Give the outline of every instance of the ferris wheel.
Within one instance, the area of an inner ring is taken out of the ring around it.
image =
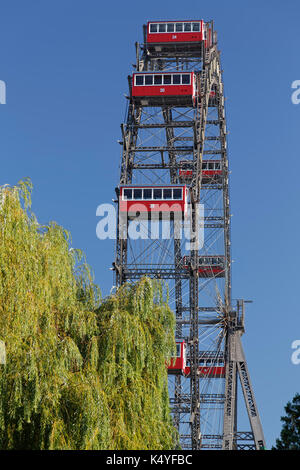
[[[177,354],[168,368],[170,402],[174,423],[179,433],[181,449],[260,449],[266,446],[240,337],[244,331],[244,300],[239,300],[233,305],[231,290],[230,212],[226,122],[222,74],[216,34],[213,29],[213,22],[194,21],[153,21],[144,25],[144,43],[136,43],[136,68],[128,78],[130,95],[126,122],[122,124],[122,150],[120,180],[117,189],[119,219],[114,267],[117,285],[138,280],[145,276],[161,280],[168,288],[170,305],[176,316],[176,334]],[[238,431],[237,391],[239,384],[242,390],[251,430]]]

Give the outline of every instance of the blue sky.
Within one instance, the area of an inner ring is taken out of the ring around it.
[[[0,105],[0,153],[2,162],[0,184],[14,184],[28,175],[34,184],[33,210],[42,224],[54,219],[71,232],[73,246],[83,250],[95,274],[95,280],[106,296],[112,285],[111,263],[114,256],[114,244],[110,241],[101,241],[96,238],[96,209],[99,204],[112,201],[119,174],[120,147],[118,143],[126,106],[127,78],[135,59],[134,41],[142,41],[142,26],[148,19],[214,19],[222,56],[229,137],[229,153],[231,176],[232,252],[235,262],[233,268],[233,297],[251,299],[255,302],[247,308],[246,329],[243,342],[268,446],[273,444],[281,429],[280,417],[284,406],[299,390],[300,367],[291,363],[291,342],[300,338],[299,303],[299,202],[300,190],[297,175],[300,171],[299,146],[300,106],[291,103],[291,83],[300,78],[299,61],[300,36],[299,29],[300,4],[296,0],[232,1],[216,0],[212,2],[190,1],[109,2],[90,0],[53,0],[48,2],[12,0],[0,3],[1,26],[0,31],[0,79],[7,83],[7,105]]]

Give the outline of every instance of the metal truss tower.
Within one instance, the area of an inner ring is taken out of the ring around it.
[[[190,193],[190,221],[194,235],[192,242],[199,241],[201,229],[204,235],[200,249],[191,242],[189,250],[185,241],[177,235],[183,223],[175,220],[171,224],[170,237],[162,237],[157,227],[155,237],[149,238],[149,226],[148,221],[135,227],[135,237],[129,237],[130,222],[118,223],[115,259],[114,266],[117,286],[147,276],[160,279],[168,285],[171,306],[176,316],[176,339],[185,341],[187,345],[187,363],[190,368],[189,377],[179,374],[169,375],[170,404],[175,425],[179,432],[181,449],[265,449],[265,442],[241,340],[244,329],[244,300],[231,301],[230,207],[229,202],[229,177],[226,139],[227,135],[220,53],[217,46],[217,37],[213,29],[213,22],[208,22],[205,27],[210,28],[212,40],[208,47],[203,40],[197,48],[189,49],[188,45],[175,48],[150,48],[147,42],[146,27],[144,27],[144,44],[136,43],[136,72],[195,72],[198,95],[194,106],[161,103],[156,106],[149,106],[148,101],[136,103],[132,98],[132,80],[129,76],[129,88],[127,121],[121,125],[122,137],[122,150],[120,172],[120,185],[174,185],[182,183],[188,185]],[[212,255],[220,255],[224,261],[223,275],[217,275],[213,269],[205,275],[199,275],[199,260]],[[239,430],[237,395],[239,387],[242,391],[242,403],[247,411],[250,428],[247,432]],[[218,162],[221,171],[217,178],[205,179],[203,169]],[[204,215],[199,214],[199,203],[204,206]],[[184,254],[189,261],[188,268],[183,263]],[[188,168],[190,172],[180,171]]]

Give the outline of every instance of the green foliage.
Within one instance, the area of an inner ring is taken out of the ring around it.
[[[80,251],[69,248],[69,234],[54,222],[42,228],[30,211],[32,185],[26,179],[16,187],[1,187],[0,193],[0,339],[6,342],[7,364],[0,367],[0,449],[170,449],[175,447],[176,435],[170,419],[168,398],[166,362],[174,351],[174,316],[170,310],[161,284],[145,279],[136,285],[124,285],[115,295],[103,300],[98,289],[93,283],[90,271]]]
[[[149,449],[172,448],[174,436],[174,430],[170,420],[167,387],[166,360],[170,359],[170,354],[174,349],[174,317],[163,297],[163,293],[159,284],[155,284],[148,279],[144,279],[135,287],[126,285],[121,288],[116,296],[109,299],[99,309],[100,328],[101,333],[100,346],[101,367],[99,369],[106,393],[110,396],[110,403],[114,411],[112,420],[113,442],[116,449]]]
[[[286,416],[281,417],[281,421],[284,423],[281,431],[280,438],[276,440],[276,447],[271,450],[300,450],[300,394],[296,394],[293,399],[292,402],[288,402],[285,408]]]

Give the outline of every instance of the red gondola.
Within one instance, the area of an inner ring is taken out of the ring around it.
[[[168,366],[168,374],[180,374],[189,377],[190,373],[190,366],[186,366],[187,359],[186,358],[186,344],[184,340],[176,341],[176,357],[171,358],[171,362]],[[202,378],[225,378],[225,367],[224,363],[222,359],[214,358],[210,358],[204,359],[200,358],[200,363],[203,364],[198,367],[198,376]]]
[[[188,188],[183,184],[182,186],[120,186],[119,191],[119,207],[120,213],[126,213],[129,218],[139,216],[139,218],[150,219],[152,214],[157,215],[162,219],[176,218],[185,217],[187,213],[188,203]]]
[[[135,102],[144,106],[168,105],[187,106],[194,106],[196,98],[196,77],[194,72],[167,72],[148,72],[146,73],[134,73],[132,77],[132,83],[131,92],[132,98]]]
[[[198,260],[199,264],[199,277],[207,278],[212,277],[225,277],[225,257],[220,255],[207,255],[205,256],[199,256]],[[183,268],[188,269],[190,265],[190,256],[184,256],[182,261],[183,265]]]
[[[199,43],[205,40],[205,47],[210,47],[212,43],[212,33],[211,24],[207,24],[202,20],[197,20],[193,21],[149,21],[147,24],[147,30],[146,37],[147,47],[149,51],[162,52],[167,51],[171,48],[180,50],[180,45],[183,44],[186,51],[192,50],[196,48],[200,51]]]
[[[171,374],[185,374],[186,364],[186,344],[184,340],[180,341],[176,341],[176,356],[175,358],[171,358],[171,361],[168,367],[168,373]]]
[[[202,160],[202,182],[203,184],[215,182],[220,182],[222,178],[222,160]],[[192,168],[192,161],[183,161],[179,170],[179,176],[181,180],[191,180],[193,172],[191,166]]]

